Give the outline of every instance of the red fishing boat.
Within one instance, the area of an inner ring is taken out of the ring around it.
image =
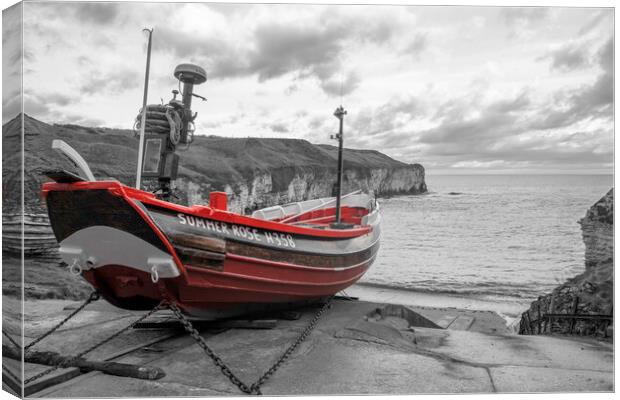
[[[340,150],[337,196],[287,204],[258,210],[251,215],[241,215],[228,210],[226,192],[211,192],[209,205],[182,206],[169,201],[170,163],[170,150],[148,155],[155,146],[148,142],[160,134],[172,142],[187,142],[187,128],[192,119],[190,109],[193,84],[203,83],[207,76],[200,67],[184,64],[175,69],[175,75],[185,86],[182,101],[173,100],[162,110],[170,124],[149,123],[148,113],[153,121],[164,121],[155,109],[143,105],[141,130],[152,128],[152,137],[146,136],[146,153],[141,171],[155,171],[161,184],[159,195],[127,186],[117,181],[96,181],[85,161],[64,142],[55,141],[54,146],[73,161],[82,172],[77,174],[59,170],[46,172],[54,182],[45,183],[42,189],[54,233],[60,245],[60,255],[74,273],[82,275],[109,302],[121,308],[136,310],[152,309],[166,295],[171,297],[187,315],[203,318],[234,314],[276,304],[283,305],[317,300],[333,295],[354,283],[367,271],[377,255],[380,236],[380,215],[376,201],[365,194],[355,193],[340,197],[340,184],[342,173],[342,118],[345,113],[341,106],[335,114],[340,120],[339,146]],[[161,155],[161,169],[148,165]],[[165,129],[161,133],[152,127]],[[183,124],[174,124],[175,118]]]
[[[88,182],[78,181],[71,183],[46,183],[43,187],[52,227],[60,245],[60,254],[74,272],[79,273],[112,304],[125,309],[151,309],[161,300],[160,284],[169,292],[187,314],[199,316],[248,310],[261,303],[288,303],[317,299],[335,294],[357,281],[373,263],[379,247],[380,217],[375,202],[366,195],[358,194],[344,198],[341,205],[342,221],[351,225],[348,229],[331,229],[329,225],[335,221],[335,208],[332,199],[319,199],[260,210],[249,217],[226,211],[225,193],[212,193],[210,205],[187,207],[159,200],[151,193],[134,189],[115,181]]]

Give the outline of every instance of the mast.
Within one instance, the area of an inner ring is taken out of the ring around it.
[[[341,223],[341,200],[342,186],[343,164],[343,118],[348,112],[341,106],[335,110],[334,114],[339,120],[339,132],[336,136],[339,142],[338,153],[338,173],[337,177],[336,200],[336,218],[335,227],[338,227]]]
[[[142,110],[141,123],[140,128],[139,147],[137,168],[136,183],[135,188],[140,189],[142,173],[142,167],[144,148],[144,140],[146,120],[148,88],[148,84],[150,67],[151,47],[153,28],[149,29],[145,28],[142,30],[149,32],[148,40],[147,53],[146,68],[144,90]]]

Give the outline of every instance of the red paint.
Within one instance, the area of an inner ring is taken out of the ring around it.
[[[326,238],[354,238],[368,233],[373,229],[369,226],[361,226],[345,230],[321,229],[292,225],[290,223],[299,221],[303,218],[312,218],[323,217],[335,213],[335,209],[318,210],[307,213],[286,224],[275,221],[263,220],[226,211],[217,210],[210,207],[197,205],[188,207],[157,199],[152,193],[143,191],[128,187],[117,181],[98,181],[94,182],[79,182],[68,184],[51,182],[43,184],[42,193],[45,198],[50,190],[73,190],[106,189],[118,196],[137,200],[144,203],[153,205],[177,212],[235,224],[287,233]],[[348,217],[363,217],[363,212],[358,209],[351,209],[343,206],[341,212],[344,220]]]
[[[223,211],[227,211],[227,193],[225,192],[211,192],[210,195],[209,206],[214,209]]]
[[[226,260],[223,272],[187,266],[188,282],[178,279],[166,279],[166,287],[178,303],[180,307],[190,313],[200,310],[220,310],[251,303],[268,303],[316,299],[334,294],[356,282],[366,271],[370,265],[372,259],[344,271],[323,271],[285,270],[238,260]],[[137,296],[151,300],[154,304],[162,300],[156,285],[152,284],[148,273],[121,266],[106,266],[84,272],[84,277],[112,303],[128,309],[126,302],[130,302]],[[128,284],[119,286],[119,277]]]

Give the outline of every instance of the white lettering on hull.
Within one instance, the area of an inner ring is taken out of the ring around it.
[[[296,248],[296,243],[292,236],[293,235],[276,232],[262,232],[255,228],[226,223],[218,221],[205,220],[199,217],[189,216],[181,213],[177,213],[178,221],[181,225],[189,225],[204,230],[216,233],[221,233],[226,235],[244,239],[254,242],[271,244],[285,248]]]

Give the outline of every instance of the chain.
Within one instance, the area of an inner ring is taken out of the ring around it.
[[[306,338],[315,327],[318,321],[324,312],[331,307],[331,301],[334,298],[330,296],[319,311],[315,315],[303,331],[297,338],[267,372],[264,373],[250,388],[252,392],[261,395],[260,388],[277,370]]]
[[[2,332],[5,337],[8,338],[8,339],[15,347],[21,351],[21,346],[6,332],[3,328]]]
[[[197,330],[193,326],[189,320],[185,317],[177,306],[172,302],[168,302],[168,306],[177,318],[182,324],[184,328],[197,343],[212,360],[217,367],[219,367],[223,375],[224,375],[243,392],[248,394],[252,394],[252,389],[249,387],[235,375],[217,354],[210,348]]]
[[[32,342],[25,346],[24,351],[26,352],[32,347],[38,343],[45,338],[53,333],[77,314],[81,311],[89,304],[94,301],[99,300],[100,296],[98,292],[95,291],[90,294],[88,299],[71,313],[65,318],[47,332],[32,341]]]
[[[133,327],[138,323],[150,316],[154,313],[162,308],[165,303],[163,300],[162,302],[150,311],[133,322],[110,336],[88,348],[77,355],[58,364],[36,375],[25,380],[24,385],[36,380],[60,368],[65,368],[92,351],[115,338]]]
[[[187,331],[197,343],[212,360],[225,376],[243,392],[249,394],[262,395],[260,388],[277,370],[306,338],[314,328],[322,314],[330,307],[332,298],[330,297],[320,310],[317,313],[303,331],[275,363],[253,384],[249,387],[235,375],[217,354],[215,354],[191,323],[182,313],[173,301],[168,301],[168,306]]]
[[[2,370],[11,378],[17,383],[20,383],[21,381],[22,380],[18,377],[10,370],[3,364],[2,366]]]
[[[297,338],[280,357],[256,382],[249,386],[239,379],[217,354],[210,348],[200,334],[193,326],[170,297],[166,293],[162,293],[165,300],[150,311],[122,329],[71,358],[64,361],[25,380],[24,385],[36,380],[60,368],[66,367],[104,344],[109,342],[167,305],[189,334],[212,360],[225,376],[244,393],[249,394],[262,395],[260,388],[280,367],[306,338],[315,327],[322,314],[330,307],[333,297],[329,298]],[[27,350],[54,332],[92,302],[101,298],[97,292],[93,292],[85,302],[58,324],[26,346],[24,350]],[[20,347],[3,329],[3,333],[15,346]]]

